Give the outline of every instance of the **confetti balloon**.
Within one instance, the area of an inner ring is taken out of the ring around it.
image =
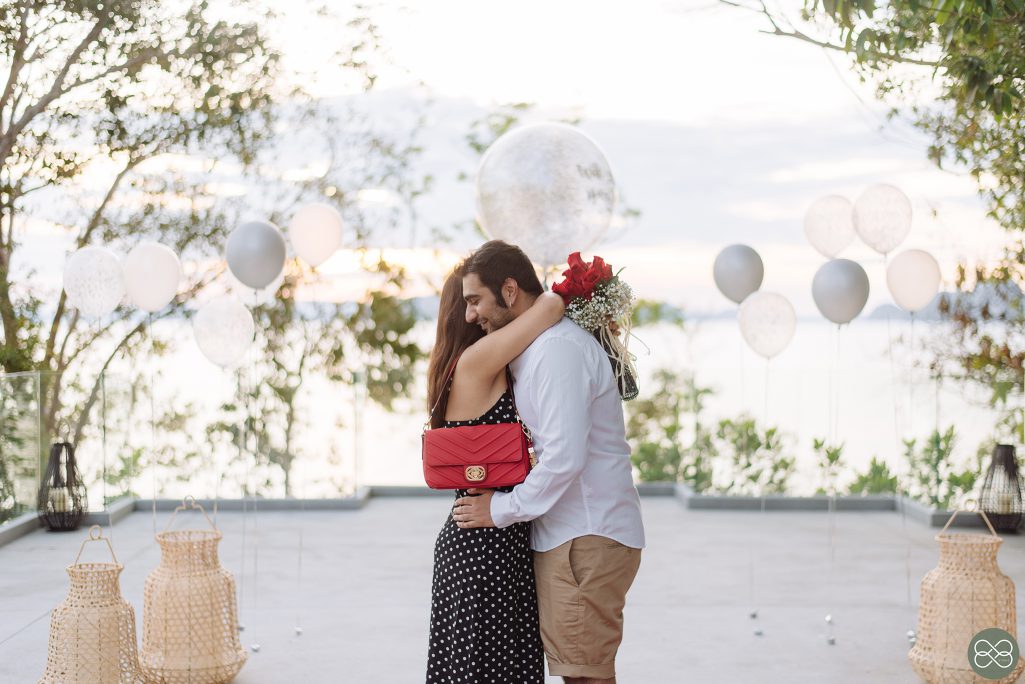
[[[212,299],[201,307],[193,319],[193,329],[196,341],[201,351],[210,361],[222,367],[227,367],[239,362],[251,344],[255,333],[255,324],[250,310],[235,297],[223,296]]]
[[[63,286],[70,304],[77,309],[86,318],[95,319],[105,316],[113,312],[121,302],[125,294],[125,284],[124,273],[121,263],[116,255],[108,249],[97,246],[88,246],[80,249],[70,256],[65,265],[63,277]]]
[[[738,314],[738,320],[744,340],[755,352],[767,359],[774,357],[785,349],[793,338],[796,328],[796,313],[790,301],[780,294],[768,292],[754,292],[741,303]]]
[[[478,221],[487,235],[519,246],[531,259],[545,268],[565,262],[567,253],[588,250],[606,233],[610,225],[615,205],[615,182],[605,155],[593,140],[575,127],[559,123],[541,123],[523,126],[501,136],[485,153],[478,169],[476,183]]]
[[[881,254],[886,255],[902,243],[909,233],[911,228],[912,207],[909,199],[902,191],[892,185],[880,184],[869,188],[862,193],[855,202],[852,217],[857,234],[870,247]]]
[[[832,258],[849,246],[856,236],[852,215],[853,205],[847,198],[837,195],[828,195],[815,200],[806,213],[804,220],[804,230],[809,243],[824,256]]]

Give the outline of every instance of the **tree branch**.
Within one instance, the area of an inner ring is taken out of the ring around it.
[[[89,395],[77,419],[74,431],[73,442],[77,444],[80,440],[91,410],[97,399],[105,378],[105,373],[116,356],[129,342],[135,336],[145,329],[147,322],[143,320],[130,330],[110,354],[97,374]]]
[[[781,27],[763,0],[759,0],[759,8],[754,7],[731,0],[718,0],[723,4],[753,12],[763,15],[770,23],[772,30],[759,30],[760,33],[796,39],[822,48],[850,54],[850,52],[845,46],[827,41],[817,39],[794,28],[788,30]],[[941,62],[932,61],[884,53],[872,52],[873,56],[884,61],[932,67],[934,68],[942,66]]]
[[[54,79],[49,91],[36,102],[25,110],[16,122],[12,123],[0,136],[0,160],[6,160],[14,146],[17,137],[33,118],[46,109],[52,102],[63,94],[64,82],[71,69],[88,46],[93,43],[106,26],[108,18],[106,15],[97,21],[86,35],[72,51]],[[10,114],[13,120],[14,111]]]
[[[28,3],[22,0],[21,5],[22,12],[20,24],[19,35],[14,47],[8,79],[0,98],[0,127],[3,127],[3,112],[6,107],[18,75],[25,63],[24,56],[28,41],[28,28],[27,21],[29,12]],[[14,111],[12,108],[11,116],[13,120]]]

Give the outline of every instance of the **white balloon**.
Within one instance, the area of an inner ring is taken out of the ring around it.
[[[717,256],[713,265],[713,278],[719,290],[729,299],[735,303],[740,303],[752,293],[758,290],[763,280],[764,274],[764,267],[761,258],[755,250],[747,245],[735,244],[724,248]]]
[[[520,127],[501,136],[485,153],[478,168],[476,186],[478,221],[488,236],[518,245],[531,259],[545,267],[563,263],[570,252],[588,250],[606,233],[610,225],[615,204],[615,181],[604,153],[592,139],[576,128],[562,123],[539,123]]]
[[[941,277],[939,265],[932,255],[922,250],[910,249],[899,254],[887,267],[887,285],[897,304],[906,311],[913,313],[922,309],[932,301],[938,292]]]
[[[210,300],[199,309],[193,320],[193,329],[196,341],[203,354],[212,362],[222,367],[231,366],[241,359],[251,344],[255,333],[255,324],[250,310],[235,297],[222,296]]]
[[[834,259],[821,266],[813,277],[812,292],[814,301],[821,313],[829,320],[838,324],[846,324],[853,320],[863,310],[869,295],[869,280],[863,268],[855,262],[845,259]]]
[[[112,313],[123,300],[125,292],[124,272],[121,263],[115,254],[106,248],[95,246],[88,246],[78,250],[69,257],[65,265],[63,277],[63,286],[70,304],[77,309],[84,317],[95,319]]]
[[[141,309],[152,313],[163,308],[174,298],[181,280],[182,272],[179,259],[173,250],[157,242],[147,241],[135,246],[125,259],[124,268],[126,289],[130,301]]]
[[[796,314],[794,308],[787,298],[779,294],[768,292],[755,292],[745,299],[739,307],[738,320],[743,337],[749,346],[758,354],[768,359],[774,357],[786,348],[792,339],[796,329]]]
[[[856,236],[852,215],[853,205],[847,198],[839,195],[828,195],[815,200],[806,213],[804,220],[804,229],[807,239],[815,249],[828,258],[833,258],[850,244]]]
[[[312,267],[318,266],[329,258],[341,245],[343,228],[342,217],[335,207],[325,203],[313,203],[300,208],[289,223],[288,234],[295,253]]]
[[[906,238],[911,228],[912,208],[909,198],[899,189],[889,184],[878,184],[868,188],[856,200],[852,214],[855,229],[862,240],[874,250],[884,255],[888,254]]]

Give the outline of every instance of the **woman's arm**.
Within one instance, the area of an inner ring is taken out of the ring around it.
[[[494,377],[511,361],[522,353],[541,333],[561,320],[565,311],[565,306],[561,296],[553,292],[543,292],[528,310],[501,328],[490,333],[469,347],[460,358],[459,365],[464,371],[469,370],[476,376],[485,377]]]

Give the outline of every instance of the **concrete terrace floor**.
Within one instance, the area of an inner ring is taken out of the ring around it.
[[[825,512],[757,512],[687,511],[674,498],[648,497],[642,499],[649,543],[626,610],[626,634],[617,663],[620,683],[665,682],[849,683],[918,681],[908,663],[906,631],[916,625],[919,580],[938,560],[935,530],[891,512],[835,512],[835,564],[831,571],[828,516]],[[243,645],[260,644],[236,680],[239,684],[368,682],[405,684],[423,681],[428,626],[433,542],[450,506],[447,497],[373,498],[362,511],[264,512],[249,515],[241,613]],[[50,610],[63,599],[68,585],[64,566],[73,561],[85,532],[65,534],[34,532],[0,549],[0,683],[36,682],[45,668]],[[144,579],[160,559],[149,512],[135,512],[113,527],[113,544],[123,565],[122,592],[135,608],[140,631]],[[222,563],[239,577],[241,566],[243,513],[220,513]],[[998,557],[1003,572],[1025,587],[1025,536],[1007,535]],[[302,587],[297,584],[299,530],[303,533]],[[751,551],[756,557],[756,602],[751,602]],[[826,613],[832,614],[836,645],[828,646]],[[94,543],[83,559],[100,560],[105,549]],[[910,565],[912,596],[908,602],[906,564]],[[162,530],[169,513],[160,513],[157,524]],[[1019,634],[1024,634],[1023,611],[1019,610]],[[760,617],[748,617],[756,603]],[[297,618],[305,633],[295,634]]]

